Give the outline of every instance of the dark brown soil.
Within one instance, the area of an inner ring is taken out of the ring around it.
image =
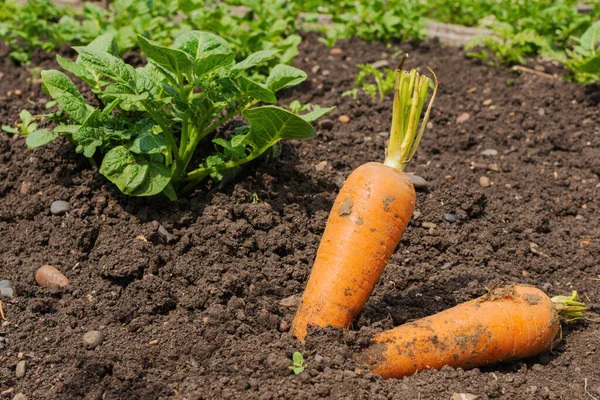
[[[399,46],[410,53],[409,66],[430,65],[440,76],[440,92],[432,114],[432,123],[409,169],[428,180],[430,192],[418,194],[417,211],[375,291],[350,332],[314,329],[304,343],[296,341],[285,331],[295,311],[293,297],[302,293],[333,200],[346,175],[365,161],[382,161],[390,118],[391,98],[378,105],[362,94],[357,102],[340,94],[353,87],[355,64],[390,58],[399,49],[353,40],[340,43],[344,55],[333,55],[312,36],[304,42],[296,64],[310,73],[310,81],[286,95],[285,102],[295,99],[338,108],[328,117],[336,122],[330,131],[321,129],[315,141],[284,143],[282,157],[269,165],[260,165],[219,193],[198,192],[192,197],[172,202],[124,197],[63,140],[30,152],[22,139],[0,134],[0,278],[14,281],[15,298],[2,304],[7,320],[0,329],[7,342],[0,356],[0,398],[24,392],[31,399],[223,399],[230,398],[449,399],[453,393],[473,393],[481,399],[600,399],[600,323],[581,323],[563,330],[564,340],[549,353],[524,361],[478,370],[427,371],[408,378],[385,381],[361,368],[351,356],[371,334],[442,310],[485,293],[487,289],[514,282],[534,285],[553,295],[578,290],[583,300],[594,305],[600,300],[600,118],[597,89],[553,79],[484,66],[453,48],[441,48],[436,42]],[[0,123],[14,123],[22,106],[43,114],[45,98],[36,83],[27,81],[30,68],[17,68],[2,55],[0,87]],[[54,265],[67,275],[72,285],[64,290],[41,289],[34,281],[34,270],[45,264]],[[81,343],[84,332],[101,329],[107,339],[93,351]],[[288,369],[294,350],[304,354],[308,369],[296,376]],[[50,215],[50,203],[60,199],[70,201],[73,210],[63,217]],[[470,169],[470,162],[497,164],[499,172]],[[159,222],[177,238],[167,245],[157,232]],[[17,380],[14,369],[21,358],[27,361],[26,377]],[[37,57],[36,64],[53,67],[52,57]],[[479,186],[479,177],[486,175],[493,182],[489,189]],[[471,118],[459,125],[454,120],[466,111]],[[443,213],[454,213],[458,221],[447,223]],[[340,114],[351,116],[348,125],[336,121]],[[498,156],[480,155],[486,149],[498,150]],[[423,222],[436,223],[436,228],[424,228]]]

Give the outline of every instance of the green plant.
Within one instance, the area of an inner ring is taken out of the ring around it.
[[[137,70],[118,57],[118,46],[110,34],[101,35],[86,47],[74,47],[79,55],[75,62],[58,56],[59,64],[66,70],[86,82],[100,101],[101,106],[87,104],[71,80],[62,72],[55,70],[42,71],[43,88],[70,118],[62,121],[47,138],[65,136],[77,145],[76,151],[91,159],[102,157],[99,171],[126,194],[134,196],[149,196],[161,193],[174,200],[176,192],[189,190],[209,176],[217,180],[236,173],[241,166],[265,154],[273,154],[272,148],[282,139],[307,139],[316,136],[310,123],[331,110],[324,109],[301,116],[271,105],[251,108],[258,102],[273,104],[277,101],[275,92],[298,84],[306,79],[306,74],[300,70],[280,63],[271,69],[264,85],[249,78],[245,74],[276,56],[277,50],[258,51],[237,63],[231,45],[219,36],[207,32],[193,31],[180,35],[169,48],[138,35],[138,44],[150,62]],[[223,129],[223,124],[242,115],[249,122],[230,132]],[[201,160],[188,169],[197,150]]]
[[[383,72],[369,64],[358,64],[359,72],[356,77],[355,81],[355,85],[361,87],[363,91],[370,95],[373,101],[379,96],[379,102],[383,101],[383,100],[387,94],[393,92],[395,85],[396,74],[395,71],[384,67]],[[356,88],[345,92],[341,95],[346,96],[351,95],[355,100],[359,92]],[[374,81],[374,83],[370,83],[370,81]]]
[[[304,371],[306,367],[303,356],[300,352],[294,352],[292,358],[292,365],[288,367],[291,370],[297,375]]]
[[[54,139],[53,133],[46,129],[37,129],[37,122],[33,122],[35,117],[27,110],[23,109],[19,114],[21,122],[18,125],[18,129],[8,125],[2,125],[2,130],[11,134],[16,134],[27,135],[26,144],[30,147],[37,147],[45,144]]]
[[[600,80],[600,21],[597,21],[586,30],[579,38],[575,38],[576,44],[572,50],[566,52],[570,57],[565,66],[572,71],[575,80],[581,82],[592,82]]]

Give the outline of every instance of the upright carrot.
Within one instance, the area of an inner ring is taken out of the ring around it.
[[[560,317],[568,322],[582,318],[582,312],[588,309],[578,301],[575,291],[571,297],[559,296],[551,299],[538,289],[528,286],[517,285],[494,290],[484,296],[422,319],[402,325],[374,336],[370,345],[357,357],[371,370],[385,378],[399,378],[426,369],[438,369],[446,365],[465,369],[521,359],[537,355],[551,348],[560,330]]]
[[[311,274],[296,315],[292,323],[291,332],[299,339],[306,337],[308,325],[324,327],[328,325],[347,328],[364,305],[399,242],[413,212],[415,201],[415,191],[410,179],[402,172],[414,154],[424,131],[437,88],[437,78],[433,72],[434,89],[422,122],[419,127],[419,119],[429,92],[431,79],[415,71],[402,71],[402,62],[396,72],[396,82],[390,139],[384,163],[369,162],[359,167],[350,174],[340,191],[331,210]]]

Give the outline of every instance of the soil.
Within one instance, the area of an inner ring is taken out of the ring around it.
[[[374,333],[448,308],[509,283],[533,284],[550,294],[568,294],[574,289],[597,311],[600,294],[600,122],[598,87],[578,85],[561,80],[484,65],[459,51],[432,41],[419,44],[405,43],[388,48],[356,39],[339,42],[342,55],[334,55],[311,35],[306,36],[295,64],[309,73],[309,81],[283,95],[284,104],[294,99],[336,108],[328,118],[334,122],[331,130],[319,128],[316,140],[284,143],[282,157],[268,164],[258,164],[220,191],[202,189],[177,201],[125,197],[63,139],[29,152],[23,138],[0,134],[0,279],[12,279],[16,297],[2,305],[7,320],[0,328],[7,345],[0,353],[0,400],[22,392],[30,399],[234,399],[239,398],[448,399],[455,393],[472,393],[480,399],[592,399],[600,396],[600,323],[585,322],[563,327],[563,339],[552,351],[528,360],[483,369],[427,371],[402,379],[383,380],[361,367],[352,356]],[[357,64],[387,59],[394,66],[399,49],[410,53],[409,66],[429,65],[439,74],[440,88],[428,130],[409,169],[429,182],[428,191],[418,193],[415,215],[370,300],[351,330],[312,329],[304,342],[295,341],[287,331],[305,284],[334,198],[346,175],[367,161],[383,161],[391,112],[391,96],[378,104],[362,93],[357,100],[341,94],[352,88]],[[44,113],[46,98],[35,79],[27,80],[33,67],[56,68],[53,55],[37,55],[30,67],[16,67],[6,58],[6,48],[0,48],[0,123],[13,124],[23,106],[35,114]],[[56,266],[70,279],[70,286],[61,290],[38,287],[33,273],[45,263]],[[106,340],[94,349],[84,347],[83,334],[94,329],[102,331]],[[297,376],[288,369],[293,351],[302,352],[308,368]],[[52,216],[49,205],[55,200],[69,200],[73,210],[63,216]],[[15,378],[16,364],[26,359],[26,377]],[[495,170],[471,168],[471,162],[496,165]],[[488,176],[492,185],[484,189],[478,184],[481,176]],[[167,239],[158,230],[160,224],[175,237]],[[460,124],[455,119],[465,112],[471,117]],[[497,149],[495,157],[480,154],[487,149]],[[343,113],[351,118],[345,125],[337,120]],[[454,213],[456,222],[448,222],[443,214]]]

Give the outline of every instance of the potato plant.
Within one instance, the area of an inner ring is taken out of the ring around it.
[[[115,39],[109,34],[102,35],[85,47],[75,47],[79,57],[73,61],[58,56],[59,64],[66,70],[87,83],[101,106],[88,103],[68,76],[59,70],[42,71],[42,87],[57,103],[64,116],[61,123],[52,130],[40,129],[30,133],[27,142],[31,148],[43,145],[60,136],[65,136],[77,146],[76,150],[92,160],[101,159],[99,171],[125,194],[135,196],[151,196],[161,193],[174,200],[179,192],[188,190],[210,176],[217,180],[234,173],[243,165],[265,154],[282,139],[308,139],[316,135],[310,123],[331,110],[317,107],[307,114],[299,115],[275,106],[277,91],[297,85],[307,78],[303,71],[287,65],[279,64],[270,69],[265,84],[252,80],[247,72],[263,64],[277,55],[277,50],[258,51],[239,62],[235,61],[235,54],[228,42],[216,35],[199,30],[181,34],[169,48],[138,35],[138,43],[149,62],[143,67],[135,68],[119,58]],[[223,134],[222,124],[241,115],[248,123],[227,135]],[[192,162],[198,147],[202,142],[200,160]],[[266,105],[252,107],[260,102]]]

